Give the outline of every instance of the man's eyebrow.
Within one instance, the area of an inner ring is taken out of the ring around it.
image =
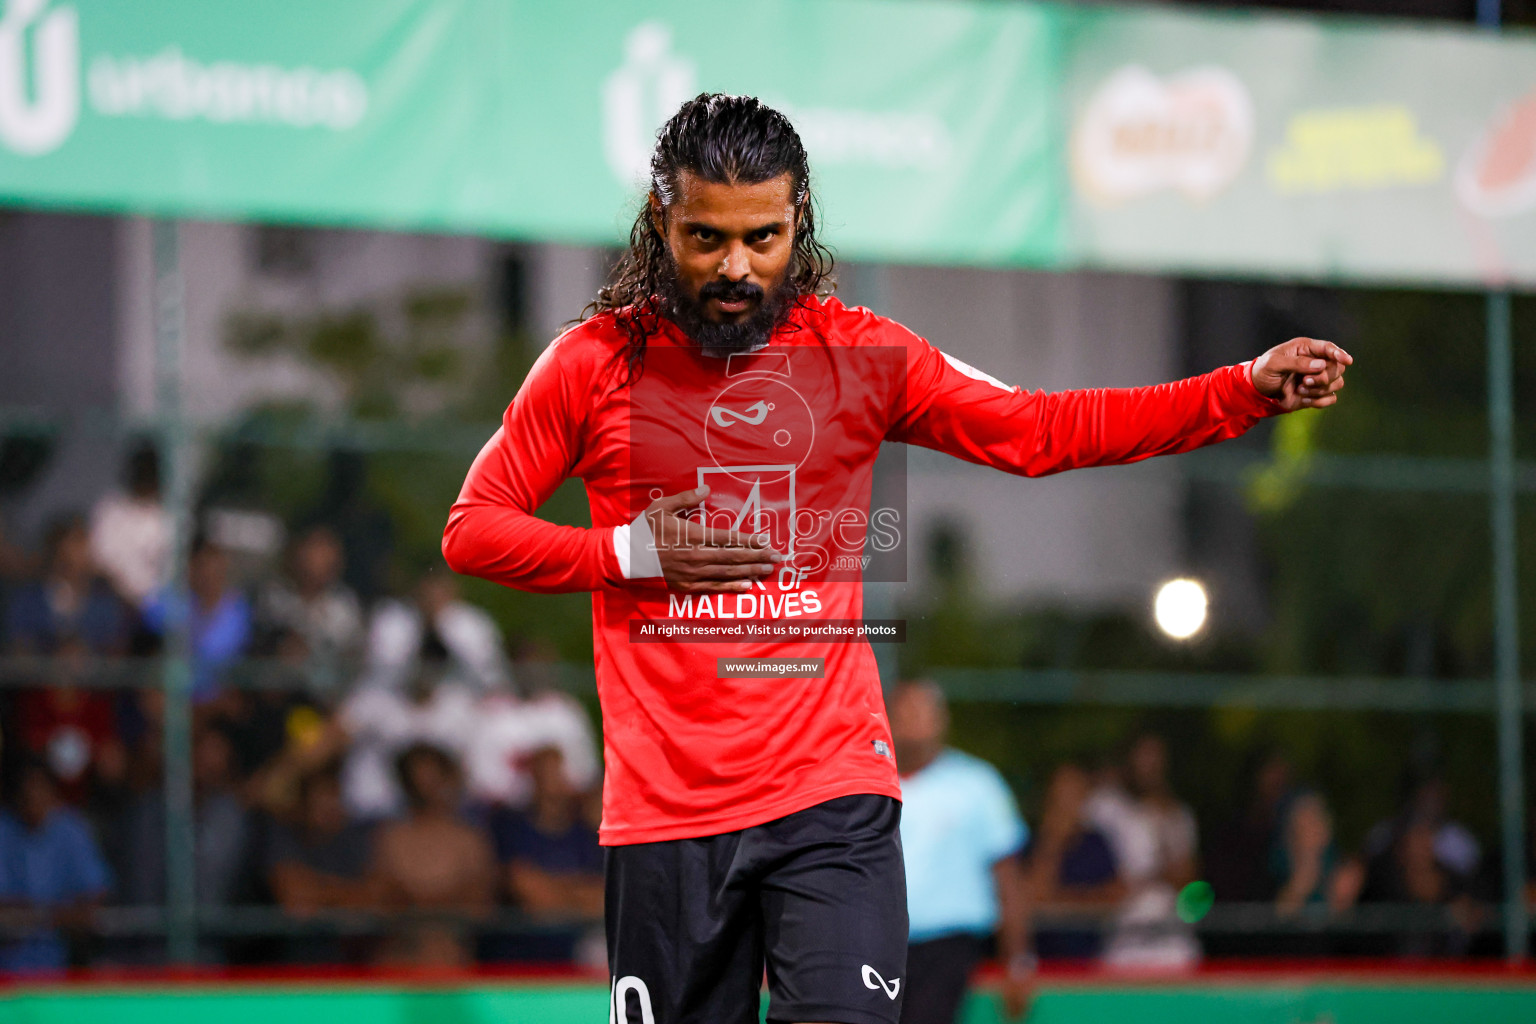
[[[724,234],[726,229],[706,219],[696,218],[683,218],[680,222],[685,229],[705,229]],[[784,230],[788,225],[789,221],[783,218],[756,224],[744,230],[743,234],[752,234],[760,231],[774,229]]]

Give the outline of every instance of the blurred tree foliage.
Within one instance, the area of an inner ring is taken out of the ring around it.
[[[1303,479],[1286,494],[1259,502],[1261,535],[1269,568],[1274,622],[1265,639],[1265,667],[1278,671],[1488,678],[1492,670],[1491,544],[1487,495],[1308,487]],[[1358,333],[1346,343],[1362,363],[1337,408],[1295,420],[1307,427],[1304,440],[1277,430],[1276,443],[1292,447],[1275,461],[1305,459],[1305,452],[1484,459],[1488,443],[1483,297],[1477,295],[1383,291],[1343,293],[1341,298]],[[1514,304],[1518,453],[1528,459],[1536,452],[1536,414],[1518,407],[1522,397],[1536,394],[1536,301],[1523,297]],[[1520,498],[1522,605],[1529,618],[1536,608],[1536,502],[1525,494]],[[1524,664],[1536,664],[1536,635],[1523,630]]]
[[[337,384],[346,414],[360,420],[406,419],[418,421],[435,415],[470,422],[482,417],[496,418],[504,407],[505,385],[519,383],[531,364],[522,338],[497,335],[472,288],[420,287],[379,304],[324,311],[306,317],[243,309],[226,318],[225,343],[228,350],[252,360],[290,359],[323,372]]]

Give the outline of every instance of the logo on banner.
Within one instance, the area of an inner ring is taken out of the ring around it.
[[[152,117],[175,121],[200,120],[213,124],[261,123],[301,129],[320,128],[341,132],[359,125],[369,109],[369,89],[363,77],[349,68],[323,69],[220,61],[208,63],[184,54],[179,46],[171,45],[152,55],[97,55],[90,62],[87,84],[92,111],[106,117]]]
[[[1284,143],[1268,154],[1267,177],[1281,194],[1328,193],[1349,189],[1371,190],[1400,186],[1423,186],[1442,180],[1446,162],[1439,145],[1421,132],[1414,110],[1400,104],[1382,104],[1377,106],[1304,110],[1289,119]]]
[[[670,27],[658,22],[644,22],[632,30],[624,40],[624,63],[607,77],[603,87],[604,152],[612,172],[629,187],[647,180],[657,130],[686,101],[697,93],[694,62],[671,52],[672,34]]]
[[[1251,96],[1242,81],[1229,70],[1215,67],[1193,69],[1163,78],[1138,65],[1119,69],[1099,87],[1080,116],[1072,140],[1072,168],[1077,187],[1087,198],[1106,203],[1121,202],[1172,189],[1195,201],[1209,199],[1228,186],[1248,163],[1254,136],[1254,114]]]
[[[57,149],[70,135],[78,121],[80,104],[78,16],[73,8],[62,6],[49,9],[49,0],[8,0],[0,17],[0,144],[23,156],[39,156]]]
[[[633,28],[625,38],[623,63],[604,80],[602,92],[604,154],[612,172],[627,188],[646,182],[658,129],[688,100],[698,94],[696,63],[674,49],[673,28],[659,21],[647,21]],[[949,127],[941,117],[928,110],[872,110],[843,107],[805,107],[779,95],[764,95],[763,100],[792,120],[814,164],[820,167],[855,166],[897,171],[937,172],[954,158],[955,147]]]
[[[105,117],[149,117],[175,121],[201,120],[214,124],[264,123],[295,128],[351,129],[360,123],[369,109],[369,88],[360,74],[348,68],[283,67],[268,63],[206,62],[183,54],[179,45],[169,44],[153,55],[96,54],[88,61],[88,72],[82,76],[78,15],[74,7],[52,4],[51,0],[0,0],[0,146],[27,157],[51,153],[68,139],[78,124],[83,91],[93,114]]]
[[[1510,216],[1536,209],[1536,92],[1531,92],[1498,115],[1488,129],[1474,144],[1459,163],[1455,183],[1458,198],[1470,211],[1485,217]]]

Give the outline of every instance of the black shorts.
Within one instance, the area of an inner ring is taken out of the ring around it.
[[[717,836],[613,847],[607,850],[606,921],[613,1021],[617,1024],[758,1024],[761,986],[766,967],[770,1021],[851,1024],[897,1024],[900,1016],[908,931],[905,878],[899,831],[900,803],[888,796],[864,795],[838,798],[761,825]]]

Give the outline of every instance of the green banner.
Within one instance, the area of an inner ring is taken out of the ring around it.
[[[333,986],[247,985],[94,991],[14,992],[0,996],[0,1018],[10,1024],[203,1024],[337,1024],[599,1024],[610,1019],[607,994],[602,987],[553,984],[459,989],[446,986]],[[1299,1021],[1353,1024],[1411,1021],[1415,1024],[1526,1024],[1536,1018],[1536,986],[1478,984],[1353,985],[1297,979],[1283,983],[1164,984],[1045,987],[1035,999],[1026,1024],[1188,1024],[1295,1024]],[[993,993],[973,993],[961,1013],[959,1024],[1007,1024]],[[639,1005],[630,992],[631,1010]]]
[[[1073,175],[1069,262],[1221,273],[1235,270],[1328,279],[1536,282],[1536,40],[1445,29],[1387,27],[1375,22],[1240,17],[1214,18],[1141,10],[1084,9],[1064,86],[1071,127],[1065,144]]]
[[[586,0],[276,0],[239,6],[195,0],[0,0],[0,203],[46,207],[407,228],[606,244],[624,239],[656,127],[681,100],[703,89],[755,94],[789,112],[809,144],[830,240],[847,256],[915,262],[1271,274],[1320,279],[1536,284],[1536,40],[1377,23],[1036,4],[897,0],[760,0],[753,2]]]

